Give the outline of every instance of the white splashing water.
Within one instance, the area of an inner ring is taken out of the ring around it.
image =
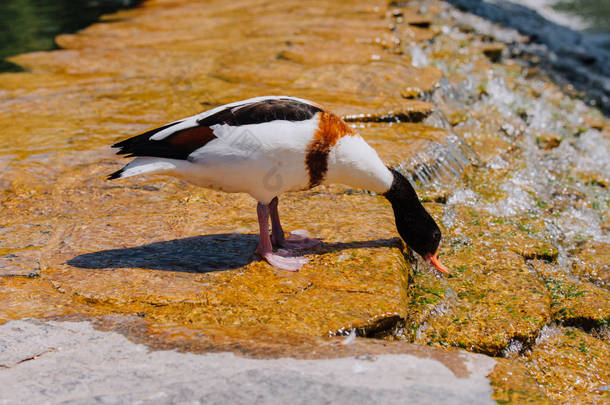
[[[592,196],[580,174],[592,173],[607,180],[610,176],[610,140],[597,130],[590,129],[575,136],[574,128],[583,125],[583,118],[590,110],[582,101],[565,98],[559,102],[547,83],[519,77],[506,81],[502,72],[494,72],[494,68],[482,73],[473,63],[439,63],[431,55],[443,49],[439,40],[422,48],[414,47],[410,49],[414,67],[435,65],[448,74],[457,74],[467,79],[455,84],[443,79],[435,92],[427,99],[439,106],[447,106],[460,110],[497,111],[505,120],[498,135],[519,150],[515,161],[502,156],[495,156],[485,164],[487,169],[496,170],[510,169],[517,161],[520,167],[498,187],[505,194],[499,201],[485,203],[473,190],[458,188],[449,198],[442,217],[444,226],[453,227],[456,221],[455,206],[477,204],[492,215],[500,217],[539,216],[546,225],[546,232],[538,236],[552,241],[559,253],[558,267],[568,272],[572,262],[569,253],[579,241],[586,239],[608,243],[610,239],[599,212],[586,204],[586,198]],[[405,161],[401,168],[411,172],[411,180],[425,186],[446,185],[451,178],[456,184],[464,167],[476,160],[476,154],[463,145],[463,140],[452,133],[453,128],[439,108],[425,120],[424,124],[450,131],[450,137],[446,142],[434,144],[426,153],[421,153]],[[546,133],[554,134],[560,141],[560,146],[551,150],[541,150],[536,139]],[[485,120],[470,117],[471,125],[479,131],[497,131],[497,127]],[[457,28],[446,26],[442,31],[457,41],[466,35]],[[605,203],[606,198],[600,190],[597,205]],[[551,216],[545,208],[550,204],[553,208]],[[539,94],[533,98],[528,89]],[[582,198],[581,204],[573,198]]]
[[[523,344],[520,340],[516,339],[511,339],[508,344],[502,351],[502,356],[506,358],[508,358],[518,354],[523,350]]]
[[[506,197],[501,199],[495,203],[489,203],[483,206],[488,212],[495,216],[502,217],[508,217],[518,215],[527,212],[533,208],[536,203],[531,194],[532,183],[531,182],[532,173],[524,169],[518,171],[507,181],[500,185],[500,189],[506,193]]]
[[[554,324],[549,324],[551,325],[545,325],[540,331],[540,332],[535,341],[536,344],[539,344],[553,337],[561,334],[562,333],[560,329]]]
[[[573,147],[581,152],[581,156],[574,162],[577,169],[584,171],[590,171],[593,167],[595,171],[599,171],[609,176],[610,176],[610,140],[607,138],[602,136],[600,132],[596,130],[590,130],[580,135],[574,143]]]
[[[486,165],[488,168],[496,170],[501,169],[505,169],[509,167],[509,163],[500,156],[496,156],[490,160]]]
[[[426,67],[429,65],[429,61],[427,56],[420,46],[413,46],[411,49],[411,62],[414,67],[421,68]]]
[[[476,195],[471,189],[457,188],[452,194],[447,201],[447,205],[457,205],[457,204],[461,205],[472,206],[476,204],[478,200]]]
[[[350,331],[348,336],[344,339],[341,342],[342,345],[348,345],[354,343],[356,339],[356,329],[354,328],[353,327]]]
[[[610,243],[610,237],[602,231],[602,224],[599,216],[594,210],[587,208],[577,208],[571,207],[561,213],[559,218],[556,223],[561,232],[563,237],[572,240],[580,240],[589,238],[595,241],[603,243]]]

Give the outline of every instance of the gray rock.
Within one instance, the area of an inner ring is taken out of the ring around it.
[[[0,404],[34,403],[39,404],[164,404],[168,403],[211,404],[317,404],[333,403],[368,404],[400,403],[492,404],[490,384],[486,377],[494,367],[495,361],[489,357],[462,352],[455,355],[466,359],[470,375],[459,379],[440,361],[405,354],[370,357],[315,360],[280,359],[258,360],[238,357],[231,353],[190,354],[171,351],[151,351],[144,345],[134,344],[118,333],[95,330],[89,322],[49,322],[28,319],[8,322],[0,327]]]

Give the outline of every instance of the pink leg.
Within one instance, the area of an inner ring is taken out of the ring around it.
[[[283,247],[289,249],[307,249],[322,243],[319,239],[310,238],[308,232],[304,230],[297,230],[290,232],[289,236],[286,238],[280,222],[278,207],[279,200],[276,196],[269,205],[272,227],[272,241],[274,245]]]
[[[298,271],[304,264],[308,262],[308,259],[304,257],[286,257],[273,253],[269,231],[269,219],[270,209],[269,205],[265,205],[260,203],[257,206],[257,210],[259,225],[259,244],[256,251],[259,254],[272,266],[282,270],[294,271]]]
[[[272,243],[277,246],[281,246],[285,239],[284,232],[280,222],[278,210],[278,206],[279,200],[275,196],[269,205],[270,211],[272,229],[272,233],[271,237],[272,239]]]

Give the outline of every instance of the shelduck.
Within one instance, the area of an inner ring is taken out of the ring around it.
[[[308,261],[305,257],[294,256],[291,250],[309,248],[321,243],[318,239],[310,238],[306,231],[296,231],[285,236],[278,213],[278,196],[287,191],[307,190],[322,184],[339,183],[372,191],[385,196],[393,208],[398,232],[406,244],[443,273],[448,270],[439,261],[437,251],[441,236],[438,226],[422,205],[409,181],[397,171],[386,166],[375,152],[358,133],[337,116],[315,103],[299,98],[284,96],[267,96],[253,98],[224,105],[202,113],[170,123],[112,145],[119,149],[117,154],[136,158],[124,167],[108,176],[108,179],[118,179],[146,173],[155,173],[171,175],[199,186],[232,193],[241,192],[248,193],[258,201],[257,210],[260,235],[256,252],[277,269],[297,271]],[[273,233],[269,234],[269,218]]]

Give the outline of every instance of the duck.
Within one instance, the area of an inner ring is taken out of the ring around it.
[[[320,239],[312,238],[307,231],[301,230],[285,233],[280,221],[278,210],[279,198],[285,192],[307,190],[323,184],[341,184],[370,191],[385,197],[392,207],[398,233],[405,243],[440,272],[447,273],[448,269],[439,261],[438,254],[441,232],[435,221],[423,206],[410,182],[398,171],[384,164],[376,152],[357,132],[338,116],[316,103],[301,98],[286,96],[262,96],[225,104],[199,114],[172,122],[112,145],[118,155],[133,159],[119,170],[107,176],[109,180],[122,179],[141,174],[153,174],[171,175],[197,186],[230,193],[247,193],[257,201],[259,240],[256,252],[273,267],[281,270],[298,271],[309,260],[294,251],[311,248],[321,243]]]

